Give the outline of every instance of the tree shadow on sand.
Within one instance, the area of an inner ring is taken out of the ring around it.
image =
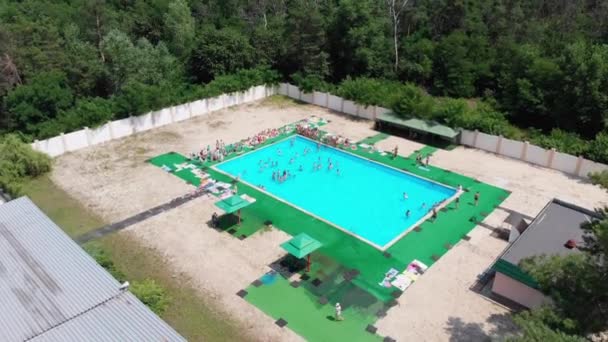
[[[464,322],[460,317],[449,317],[445,329],[450,336],[449,341],[453,342],[476,341],[489,341],[504,340],[507,336],[512,336],[517,332],[517,328],[514,324],[509,313],[505,313],[503,314],[493,314],[484,322]]]

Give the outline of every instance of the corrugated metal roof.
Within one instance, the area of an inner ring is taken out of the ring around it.
[[[564,246],[567,241],[572,239],[579,243],[583,241],[582,237],[584,233],[580,227],[582,223],[589,222],[597,217],[597,214],[587,209],[579,207],[569,203],[554,199],[542,210],[528,227],[508,248],[500,258],[517,266],[522,259],[529,257],[541,255],[565,255],[579,252],[577,249],[569,249]]]
[[[88,342],[121,341],[121,342],[138,341],[186,341],[161,320],[132,294],[128,292],[124,292],[116,297],[88,312],[33,339],[33,342],[51,341],[80,342],[84,340]]]
[[[0,205],[0,333],[3,341],[24,341],[46,333],[68,322],[76,326],[84,313],[94,311],[102,307],[101,303],[110,302],[118,298],[130,298],[119,291],[120,284],[91,257],[74,242],[33,203],[26,196]],[[184,340],[146,307],[133,312],[139,314],[132,317],[124,317],[119,327],[116,320],[97,322],[105,329],[126,333],[118,340],[128,340],[132,338],[140,340],[155,340],[156,334],[140,338],[137,334],[165,327],[168,336],[178,336],[179,338],[168,340]],[[95,331],[95,324],[88,324],[87,331]],[[148,310],[148,315],[142,320],[144,310]],[[85,335],[81,335],[81,340],[91,340]],[[116,316],[125,315],[115,311]],[[119,304],[110,306],[120,308]],[[105,341],[117,341],[113,338]]]

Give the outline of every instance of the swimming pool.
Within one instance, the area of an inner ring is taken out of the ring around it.
[[[215,165],[214,168],[264,190],[275,197],[301,209],[364,241],[381,250],[388,248],[428,214],[432,205],[452,198],[457,190],[325,145],[318,148],[316,142],[301,136],[294,136],[219,164]],[[273,174],[278,172],[281,179],[286,170],[289,174],[284,181],[274,179]],[[410,216],[406,216],[406,210],[410,210]]]

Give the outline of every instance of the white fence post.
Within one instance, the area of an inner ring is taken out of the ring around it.
[[[169,110],[170,114],[170,123],[174,123],[175,121],[175,106],[171,106]]]
[[[128,122],[130,122],[131,130],[131,135],[135,134],[136,133],[136,129],[135,118],[132,116],[129,117],[130,121]]]
[[[582,168],[582,165],[584,161],[584,159],[583,157],[579,155],[577,161],[575,170],[575,174],[578,176],[580,176],[580,172]]]
[[[503,137],[502,135],[499,135],[496,146],[496,151],[495,149],[496,154],[501,154],[502,143]]]
[[[61,133],[60,134],[60,135],[62,143],[62,150],[63,150],[61,154],[65,153],[66,150],[67,152],[67,146],[65,136],[63,132]]]
[[[84,128],[87,144],[87,146],[91,146],[92,145],[91,141],[92,143],[91,133],[89,128],[85,126]]]
[[[472,143],[473,147],[477,147],[477,143],[479,132],[476,128],[476,130],[474,132],[473,142]]]
[[[114,131],[112,126],[112,122],[110,121],[107,122],[107,123],[109,131],[110,139],[110,140],[114,140]]]
[[[527,154],[529,143],[528,141],[524,141],[523,145],[522,146],[522,150],[520,158],[521,160],[526,161],[527,157]]]
[[[344,98],[340,97],[341,104],[340,107],[340,112],[343,113],[344,113]]]
[[[552,168],[552,166],[554,158],[556,151],[556,149],[555,148],[551,148],[549,151],[548,157],[547,160],[547,166],[548,168]]]

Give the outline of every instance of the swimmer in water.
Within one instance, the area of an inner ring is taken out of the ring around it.
[[[405,192],[403,192],[403,196],[404,200],[407,200],[408,198],[408,194]]]
[[[421,206],[422,210],[423,209],[426,207],[426,203],[423,202]]]
[[[299,171],[302,172],[303,171],[303,167],[301,164],[299,167]]]
[[[294,160],[294,158],[291,158],[289,162],[289,164],[293,164]]]
[[[332,170],[333,166],[334,165],[330,162],[329,161],[328,170]]]
[[[408,209],[405,214],[407,218],[409,218],[411,213],[412,212]]]
[[[338,176],[340,175],[340,170],[338,167],[336,171]]]

